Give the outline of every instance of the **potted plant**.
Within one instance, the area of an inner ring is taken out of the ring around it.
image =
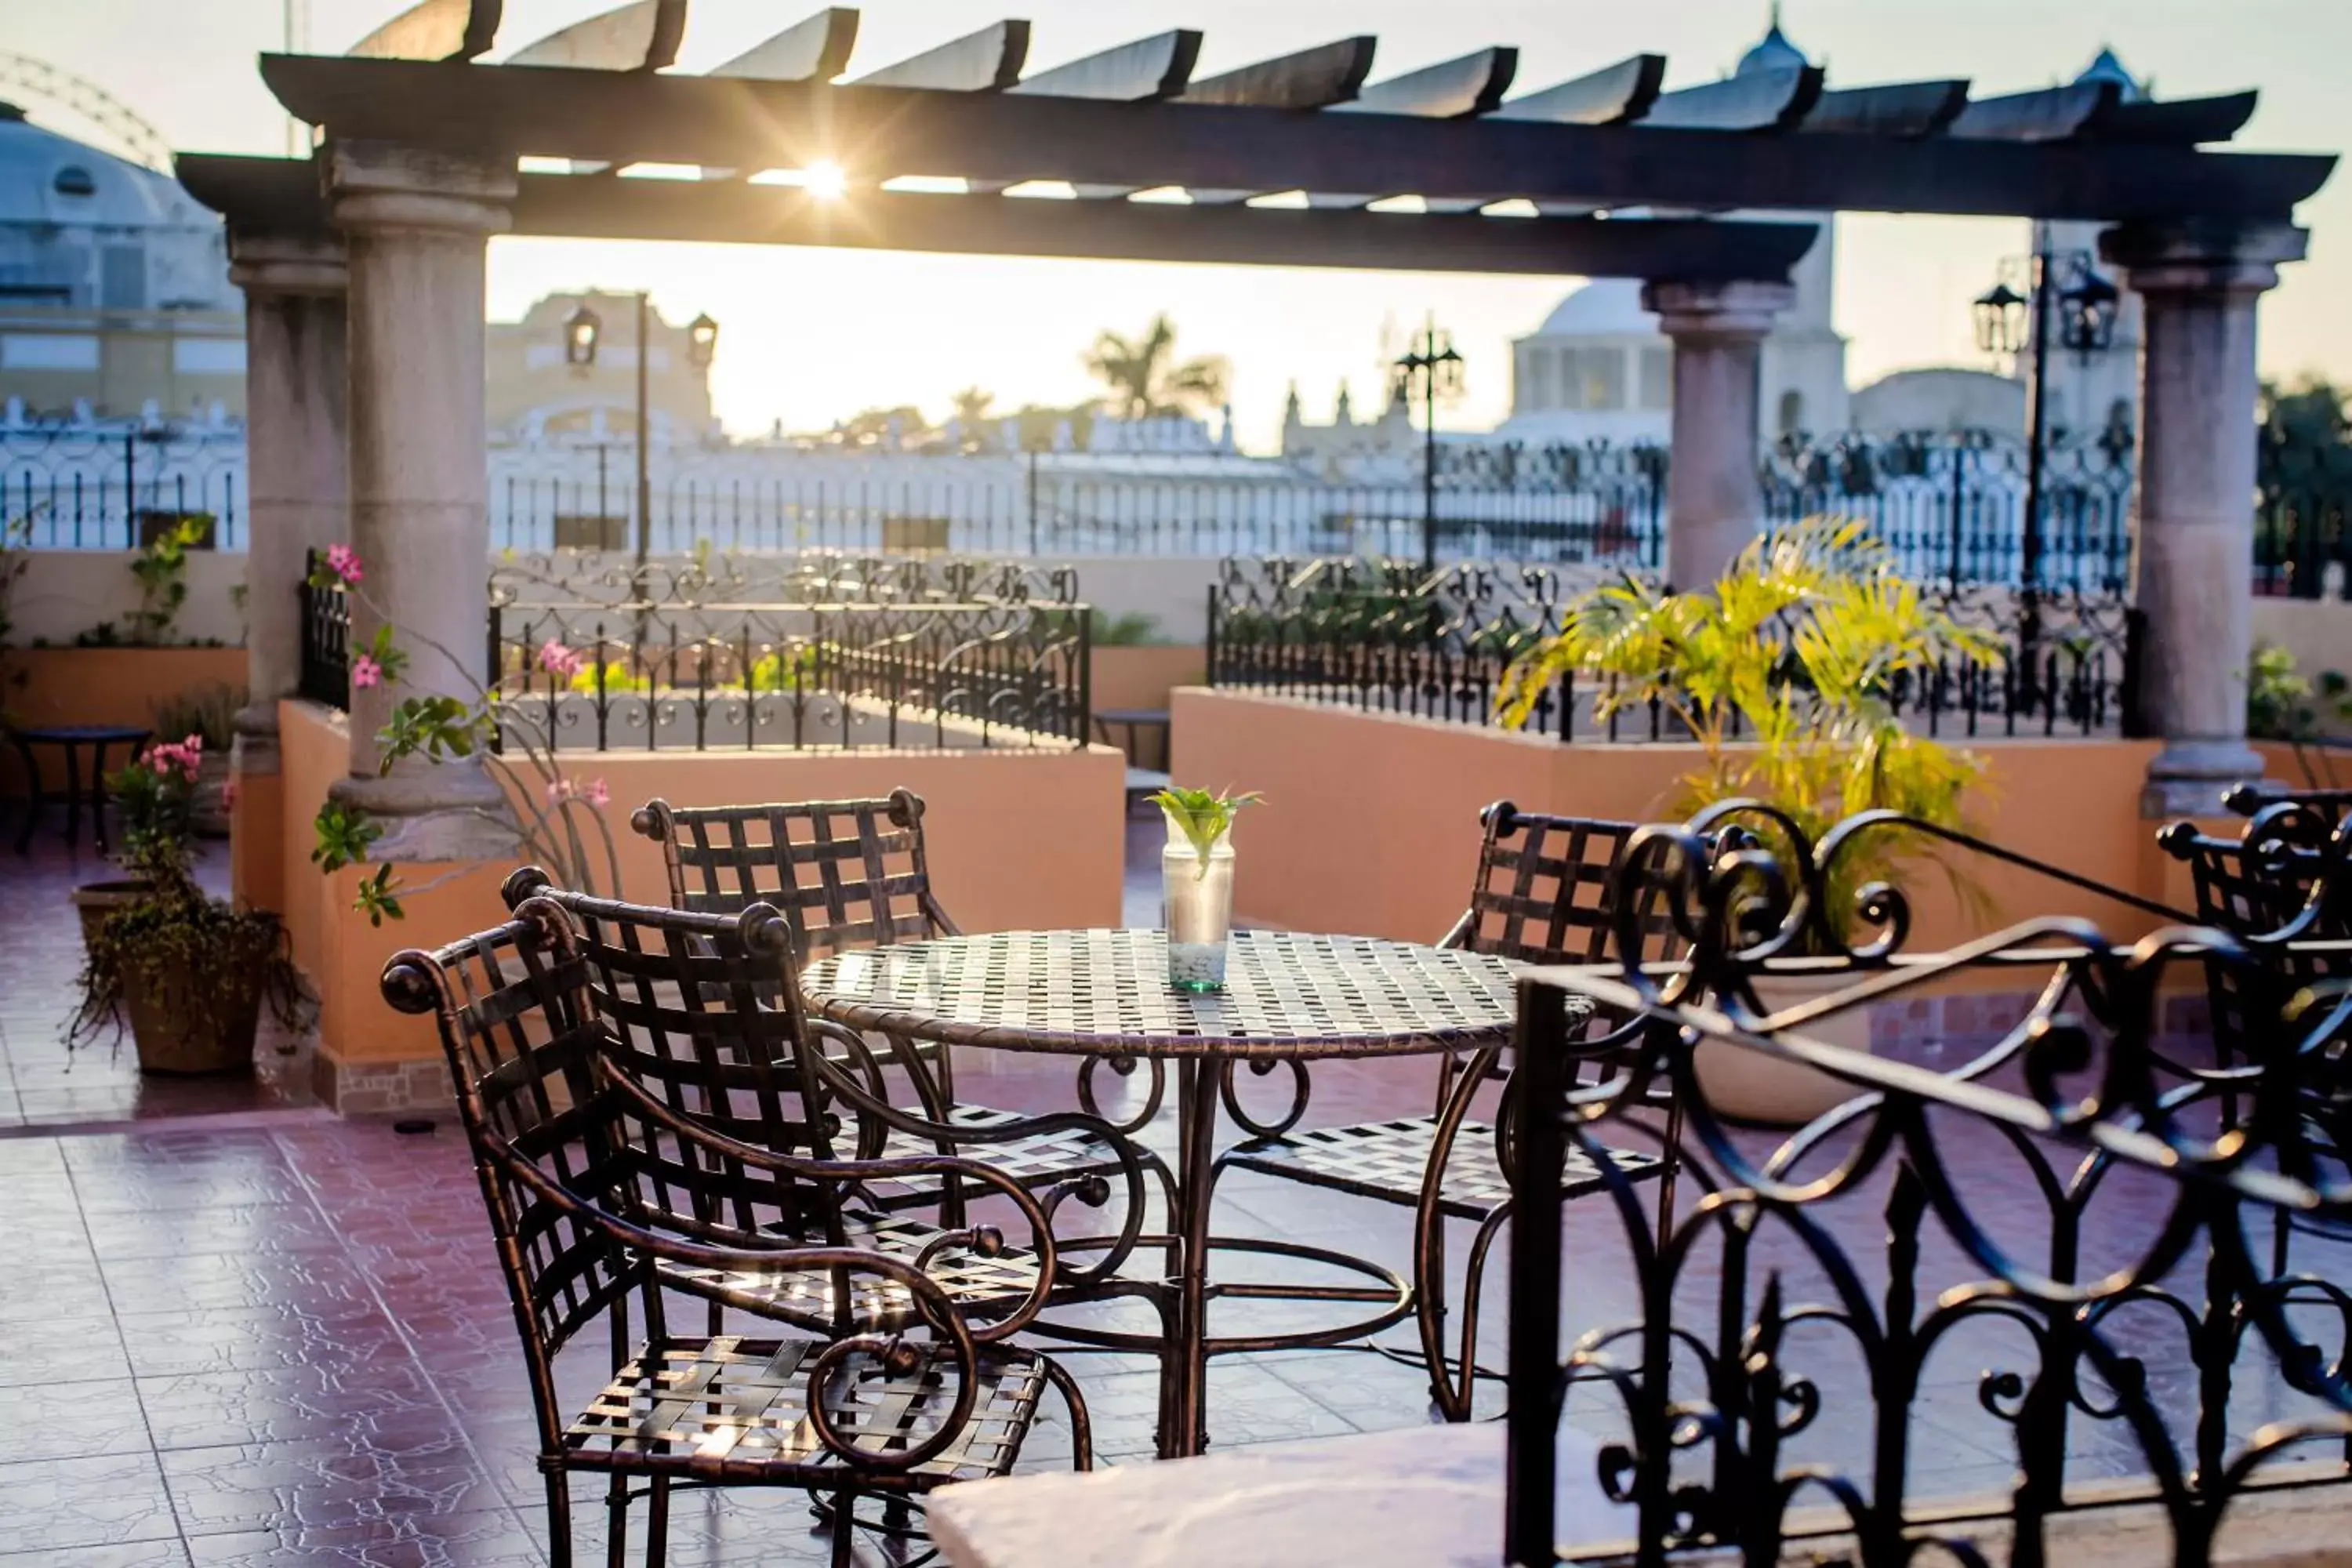
[[[1164,812],[1169,834],[1163,854],[1163,919],[1166,930],[1171,984],[1184,991],[1213,992],[1224,989],[1228,938],[1231,933],[1234,860],[1230,833],[1238,810],[1263,798],[1254,792],[1236,795],[1174,785],[1150,797]]]
[[[202,738],[192,734],[182,742],[158,743],[108,782],[122,816],[121,863],[138,880],[135,889],[104,910],[83,907],[88,953],[80,978],[81,1002],[68,1035],[69,1047],[129,1026],[142,1072],[189,1074],[236,1070],[249,1067],[262,1006],[289,1029],[305,1027],[309,1001],[277,915],[212,898],[196,882],[191,870],[191,810],[202,767]]]
[[[1665,809],[1685,818],[1727,801],[1758,804],[1732,816],[1778,855],[1807,855],[1832,825],[1863,811],[1887,809],[1935,826],[1963,828],[1966,796],[1983,781],[1982,759],[1905,729],[1890,700],[1898,684],[1933,678],[1939,665],[2000,663],[2003,650],[1987,632],[1960,625],[1899,573],[1890,551],[1860,521],[1815,517],[1753,542],[1709,590],[1675,594],[1631,578],[1592,591],[1568,607],[1562,628],[1510,667],[1498,702],[1504,722],[1518,726],[1564,674],[1599,676],[1598,716],[1657,702],[1699,750],[1699,764],[1681,779]],[[1828,870],[1822,900],[1790,955],[1832,958],[1844,954],[1863,889],[1923,859],[1937,863],[1964,902],[1981,902],[1981,891],[1918,836],[1892,826],[1851,840]],[[1802,1122],[1852,1095],[1852,1089],[1829,1076],[1750,1052],[1717,1049],[1697,1063],[1711,1104],[1729,1115],[1768,1123]],[[1757,981],[1758,1003],[1775,1013],[1843,977],[1779,976]],[[1868,1015],[1856,1008],[1807,1026],[1818,1037],[1867,1051]]]
[[[201,737],[201,766],[191,801],[191,826],[197,834],[208,837],[226,837],[230,830],[228,783],[236,716],[247,703],[246,689],[215,681],[166,699],[156,705],[154,725],[156,734]]]

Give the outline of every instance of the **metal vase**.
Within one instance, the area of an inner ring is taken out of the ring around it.
[[[1204,861],[1191,842],[1171,825],[1162,857],[1163,906],[1171,984],[1179,990],[1213,992],[1224,990],[1228,943],[1232,924],[1234,851],[1229,838],[1219,838]]]

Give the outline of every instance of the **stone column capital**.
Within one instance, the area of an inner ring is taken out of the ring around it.
[[[252,300],[267,296],[333,297],[347,293],[349,279],[345,246],[339,236],[292,237],[240,233],[232,228],[229,236],[230,279]]]
[[[2277,266],[2305,258],[2309,232],[2289,223],[2254,224],[2206,221],[2159,224],[2127,224],[2105,231],[2098,243],[2102,258],[2124,269],[2128,285],[2138,293],[2259,294],[2278,284]]]
[[[321,160],[321,176],[336,226],[348,233],[415,232],[480,238],[507,230],[519,184],[513,163],[376,142],[342,141],[330,143]]]
[[[1659,330],[1671,338],[1761,338],[1772,330],[1773,319],[1798,302],[1796,286],[1789,283],[1760,283],[1746,278],[1708,283],[1683,283],[1672,279],[1657,279],[1642,285],[1642,309],[1657,312]]]

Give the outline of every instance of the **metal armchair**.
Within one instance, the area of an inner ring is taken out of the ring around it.
[[[1486,1258],[1512,1209],[1508,1128],[1516,1099],[1507,1079],[1493,1123],[1472,1118],[1475,1099],[1498,1073],[1499,1050],[1488,1049],[1442,1061],[1433,1115],[1286,1132],[1244,1142],[1228,1152],[1220,1163],[1411,1208],[1416,1213],[1413,1265],[1415,1315],[1435,1406],[1448,1421],[1467,1421],[1472,1414],[1481,1289]],[[1525,813],[1502,801],[1480,814],[1485,831],[1469,906],[1441,944],[1531,964],[1601,963],[1617,958],[1610,889],[1635,824]],[[1446,1221],[1474,1224],[1455,1356],[1446,1350]],[[1583,1026],[1576,1077],[1596,1073],[1637,1036],[1639,1019],[1612,1019],[1595,1014]],[[1645,910],[1640,921],[1645,963],[1670,959],[1675,943],[1672,925],[1663,913]],[[1569,1199],[1603,1190],[1603,1177],[1589,1159],[1570,1156],[1561,1195]],[[1609,1154],[1628,1175],[1656,1175],[1664,1167],[1656,1155],[1613,1148]]]
[[[576,1472],[607,1476],[610,1554],[623,1561],[630,1504],[646,1500],[649,1561],[663,1560],[671,1489],[677,1484],[789,1486],[831,1500],[835,1564],[851,1563],[858,1500],[876,1497],[901,1517],[916,1497],[946,1483],[1008,1472],[1050,1384],[1069,1405],[1078,1468],[1091,1465],[1085,1404],[1066,1373],[1037,1355],[1001,1344],[1021,1310],[976,1328],[955,1301],[947,1248],[989,1249],[976,1232],[908,1257],[862,1245],[838,1216],[839,1194],[871,1171],[867,1164],[778,1159],[710,1138],[631,1090],[613,1061],[624,1034],[646,1022],[617,1020],[604,1008],[572,919],[551,900],[529,899],[507,924],[434,952],[404,951],[386,965],[382,990],[397,1010],[436,1016],[522,1342],[537,1422],[554,1563],[572,1563],[570,1478]],[[728,1302],[793,1332],[679,1334],[666,1319],[662,1287],[737,1281]],[[557,1360],[599,1318],[610,1321],[610,1379],[573,1415],[558,1397]],[[747,918],[734,940],[715,931],[702,962],[730,984],[755,974],[767,926]],[[775,1207],[796,1213],[817,1237],[778,1238],[741,1221]],[[751,1281],[828,1281],[814,1293],[762,1292]]]
[[[1141,1237],[1152,1161],[1099,1119],[1069,1111],[977,1125],[933,1121],[888,1103],[879,1064],[857,1033],[809,1016],[801,998],[794,943],[783,918],[762,902],[730,917],[632,904],[556,889],[534,868],[509,879],[509,906],[549,902],[572,921],[593,1004],[614,1026],[604,1061],[636,1115],[691,1142],[697,1159],[719,1164],[715,1184],[700,1168],[662,1169],[663,1200],[709,1239],[862,1246],[920,1262],[986,1341],[1000,1339],[1029,1322],[1042,1307],[1122,1293],[1117,1274]],[[698,1275],[671,1271],[669,1282],[721,1306],[742,1306],[795,1321],[825,1322],[837,1307],[834,1282],[804,1275]],[[1045,1187],[1006,1172],[993,1157],[1003,1144],[1087,1150],[1089,1169]],[[1067,1238],[1055,1229],[1070,1203],[1118,1216],[1108,1228]],[[898,1321],[908,1305],[883,1287],[854,1303],[860,1321]],[[969,1224],[971,1207],[992,1201],[1018,1229],[1011,1241],[995,1226]]]
[[[633,828],[662,847],[673,906],[701,913],[735,913],[754,902],[768,902],[785,912],[802,963],[849,951],[961,934],[933,892],[923,828],[924,801],[902,787],[881,798],[717,807],[678,807],[656,797],[632,815]],[[835,1066],[863,1068],[871,1060],[902,1071],[916,1103],[908,1110],[924,1121],[950,1125],[965,1137],[987,1130],[988,1163],[1026,1185],[1045,1188],[1095,1174],[1116,1180],[1124,1167],[1090,1142],[1061,1136],[1010,1137],[1003,1131],[1028,1119],[957,1099],[954,1052],[945,1044],[884,1038],[878,1052],[830,1025],[818,1025]],[[883,1143],[866,1152],[905,1155],[943,1149],[880,1117],[867,1124],[881,1131]],[[1154,1061],[1149,1104],[1118,1131],[1130,1134],[1150,1120],[1160,1100],[1160,1066]],[[1080,1104],[1096,1113],[1091,1062],[1080,1079]],[[1117,1061],[1114,1070],[1130,1072],[1136,1064]]]

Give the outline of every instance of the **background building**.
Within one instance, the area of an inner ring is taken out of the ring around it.
[[[636,394],[635,295],[591,291],[547,295],[533,304],[520,321],[488,324],[486,411],[493,440],[514,445],[632,439]],[[708,367],[694,364],[688,352],[688,329],[666,321],[656,307],[649,311],[647,397],[649,434],[652,446],[695,446],[722,438],[710,401]],[[599,345],[593,364],[572,365],[565,358],[565,322],[583,305],[601,321]]]
[[[227,279],[224,226],[169,176],[35,124],[14,104],[0,102],[0,394],[14,420],[68,421],[147,417],[209,421],[243,415],[245,344],[241,296]]]

